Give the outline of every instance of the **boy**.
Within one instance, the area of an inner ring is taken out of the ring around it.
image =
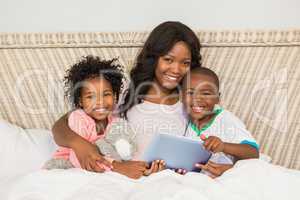
[[[217,75],[211,70],[207,68],[202,67],[193,69],[186,75],[183,81],[182,99],[184,106],[189,118],[189,122],[186,131],[185,136],[193,138],[201,138],[205,148],[213,153],[212,157],[206,165],[196,164],[196,167],[209,172],[212,177],[220,176],[223,172],[232,167],[234,161],[242,159],[258,158],[259,152],[258,154],[259,146],[251,135],[246,129],[245,125],[238,118],[228,111],[218,106],[220,100],[219,85],[219,80]]]

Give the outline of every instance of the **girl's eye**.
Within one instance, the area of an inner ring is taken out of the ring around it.
[[[93,99],[97,97],[94,95],[88,95],[90,96],[86,96],[86,98],[91,99]]]

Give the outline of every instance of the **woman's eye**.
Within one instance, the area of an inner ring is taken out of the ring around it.
[[[165,61],[169,63],[172,63],[172,59],[167,57],[165,57],[164,60]]]
[[[185,62],[184,63],[185,66],[190,66],[191,64],[191,62],[187,61]]]
[[[112,96],[112,93],[110,92],[106,92],[108,93],[104,93],[104,96]]]

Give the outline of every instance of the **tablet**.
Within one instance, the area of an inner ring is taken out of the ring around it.
[[[196,140],[188,138],[181,136],[175,136],[167,134],[156,134],[152,140],[142,156],[142,160],[150,163],[155,160],[165,160],[167,169],[184,169],[188,171],[200,171],[199,169],[195,168],[194,164],[199,163],[203,164],[207,163],[211,156],[211,153],[206,150],[203,146],[201,141]]]

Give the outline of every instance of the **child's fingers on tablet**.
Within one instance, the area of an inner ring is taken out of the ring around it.
[[[212,149],[211,149],[215,154],[218,150],[218,146],[219,148],[220,142],[216,140],[215,140],[212,145]]]
[[[205,140],[204,144],[203,144],[206,149],[208,150],[208,149],[211,145],[212,141],[213,143],[214,138],[210,136],[211,137],[209,137]]]
[[[214,147],[215,142],[214,138],[210,138],[209,142],[208,143],[206,148],[208,151],[212,151],[213,149],[213,145]]]
[[[219,145],[221,144],[221,140],[217,138],[216,137],[213,141],[212,145],[211,150],[212,151],[215,153],[219,151]]]

